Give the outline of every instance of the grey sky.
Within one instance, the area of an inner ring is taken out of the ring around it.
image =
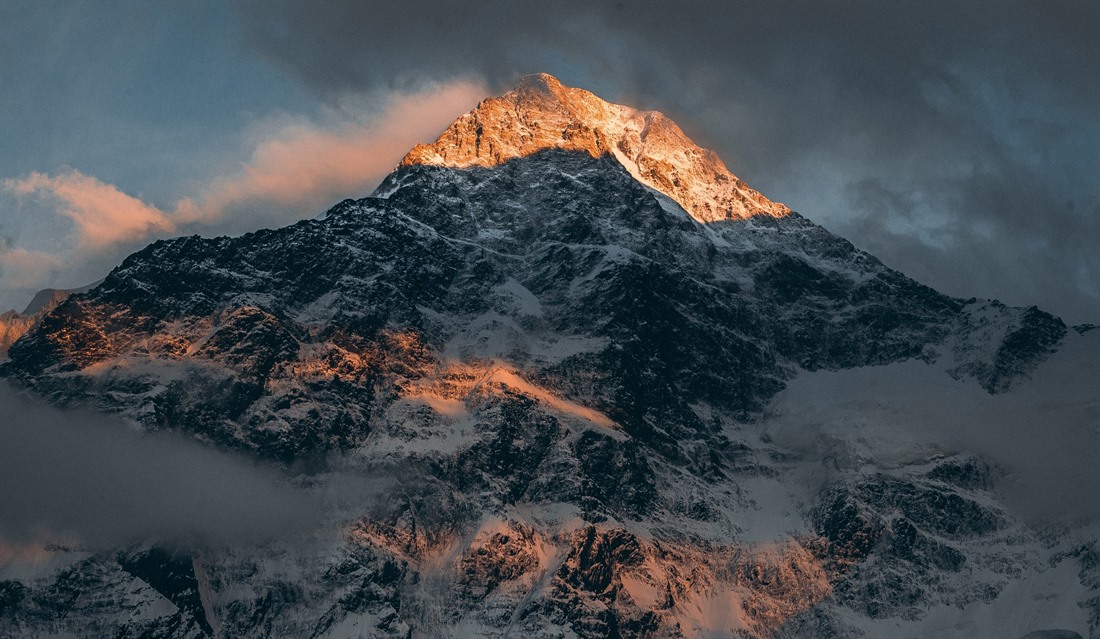
[[[998,297],[1010,304],[1042,306],[1074,322],[1100,321],[1100,75],[1094,71],[1100,58],[1100,2],[917,2],[414,2],[238,3],[33,3],[8,0],[0,6],[0,181],[0,231],[8,257],[0,262],[0,307],[22,306],[38,286],[77,286],[100,277],[127,252],[159,236],[184,232],[235,233],[312,216],[341,197],[364,195],[414,142],[429,138],[483,94],[504,91],[521,74],[543,70],[611,100],[666,112],[702,145],[716,149],[733,171],[755,187],[878,255],[888,264],[950,294]],[[124,233],[101,235],[119,220],[96,221],[103,211],[66,209],[62,188],[99,195],[142,220]],[[304,170],[279,153],[289,148],[313,149],[312,167],[332,155],[337,177],[287,181]],[[287,189],[282,195],[264,195],[262,188]],[[373,149],[362,154],[340,139]],[[115,199],[110,185],[135,201]]]

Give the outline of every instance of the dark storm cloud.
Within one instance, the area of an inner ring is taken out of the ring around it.
[[[463,76],[485,77],[499,91],[524,72],[547,71],[610,99],[667,112],[701,144],[717,149],[733,171],[760,189],[879,255],[884,261],[954,295],[997,296],[1012,304],[1037,303],[1076,322],[1100,319],[1100,230],[1096,219],[1100,200],[1100,74],[1094,73],[1100,45],[1093,31],[1100,22],[1100,4],[1093,2],[791,2],[606,2],[470,2],[326,3],[324,12],[307,3],[240,4],[248,44],[325,98]]]

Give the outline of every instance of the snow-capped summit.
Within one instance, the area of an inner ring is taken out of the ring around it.
[[[586,90],[564,86],[554,77],[544,73],[525,76],[513,90],[499,97],[483,100],[474,110],[458,118],[432,145],[416,145],[401,162],[402,166],[418,164],[458,168],[494,166],[549,149],[559,149],[584,152],[596,157],[612,154],[638,181],[674,199],[694,218],[704,223],[728,219],[744,219],[760,215],[783,217],[791,210],[781,203],[771,201],[730,172],[715,152],[696,146],[671,119],[656,111],[643,111],[607,102]]]

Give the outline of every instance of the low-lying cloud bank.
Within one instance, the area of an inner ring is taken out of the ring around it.
[[[0,383],[0,404],[5,412],[0,424],[0,546],[17,547],[56,539],[96,550],[149,540],[191,547],[260,543],[312,531],[322,518],[324,497],[293,485],[279,471],[169,432],[148,433],[118,418],[89,411],[59,409],[17,393],[5,383]]]
[[[955,380],[937,366],[914,360],[887,366],[806,373],[797,378],[772,402],[768,433],[779,444],[802,452],[810,460],[830,460],[835,466],[878,464],[885,468],[927,458],[932,453],[971,452],[1005,473],[997,482],[997,490],[1018,515],[1040,525],[1059,520],[1100,521],[1100,463],[1100,396],[1095,389],[1100,376],[1100,330],[1078,335],[1071,330],[1066,343],[1027,380],[1021,380],[1006,394],[988,395],[970,378]]]

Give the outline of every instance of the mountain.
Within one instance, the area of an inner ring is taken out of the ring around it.
[[[11,344],[28,331],[35,322],[62,302],[69,295],[88,291],[95,287],[98,282],[89,285],[72,289],[55,289],[49,288],[41,290],[35,295],[22,313],[18,312],[13,309],[0,314],[0,358],[4,355]]]
[[[1032,431],[1005,425],[1051,415],[1052,392],[1069,397],[1050,432],[1071,429],[1093,445],[1100,330],[1075,329],[1042,310],[946,296],[911,279],[748,186],[662,114],[637,112],[539,74],[459,118],[433,144],[416,146],[369,197],[341,202],[316,219],[233,238],[187,237],[157,242],[125,259],[96,289],[67,298],[12,346],[0,372],[10,383],[62,406],[89,406],[291,469],[294,483],[320,494],[347,475],[396,479],[396,486],[352,507],[331,508],[328,523],[340,534],[240,548],[166,548],[153,542],[106,550],[55,544],[34,570],[0,572],[0,628],[11,634],[99,633],[117,636],[696,637],[1017,636],[1060,628],[1095,638],[1100,630],[1100,560],[1090,524],[1037,525],[1007,497],[1010,470],[942,433],[974,427],[991,438]]]
[[[9,310],[0,315],[0,355],[6,352],[9,347],[13,343],[30,329],[36,319],[33,315],[24,314],[13,310]]]

